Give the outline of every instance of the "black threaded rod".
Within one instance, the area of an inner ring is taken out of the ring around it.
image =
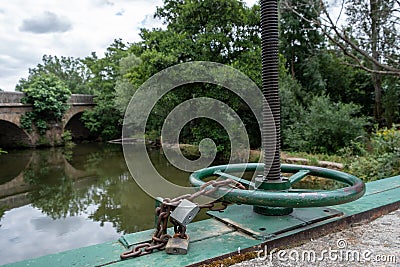
[[[264,118],[263,121],[262,138],[264,150],[264,158],[267,159],[269,154],[274,153],[274,159],[270,169],[265,168],[264,175],[268,180],[276,180],[281,179],[280,152],[280,109],[279,86],[279,80],[278,33],[278,0],[261,0],[261,26],[262,48],[262,68],[263,90],[263,94],[272,112],[275,123],[276,132],[271,130],[271,125],[267,125],[267,114],[270,114],[264,106],[263,113]],[[267,143],[276,133],[276,147],[275,152],[267,151]],[[267,167],[267,160],[265,160],[266,165]]]

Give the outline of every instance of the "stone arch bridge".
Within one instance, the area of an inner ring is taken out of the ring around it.
[[[84,111],[90,109],[95,105],[93,100],[94,96],[90,95],[74,94],[71,97],[68,102],[70,107],[67,111],[60,123],[54,123],[46,133],[45,136],[41,136],[34,130],[29,132],[21,128],[20,118],[25,113],[32,110],[32,105],[21,104],[21,100],[24,96],[24,93],[18,92],[0,92],[0,148],[29,147],[33,147],[43,145],[47,145],[51,146],[56,145],[61,142],[63,133],[67,130],[71,132],[73,139],[77,141],[84,140],[92,138],[80,119]]]

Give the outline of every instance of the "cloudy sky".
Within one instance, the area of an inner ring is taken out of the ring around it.
[[[138,34],[140,27],[152,28],[161,24],[152,18],[156,8],[162,4],[163,0],[0,0],[0,89],[7,91],[13,91],[18,80],[28,76],[28,69],[37,66],[44,54],[60,56],[85,57],[94,51],[101,57],[105,50],[115,39],[120,38],[125,42],[135,42],[140,40]],[[252,5],[258,0],[246,0],[247,5]]]

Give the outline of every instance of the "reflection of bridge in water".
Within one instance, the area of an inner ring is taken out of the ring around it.
[[[13,162],[12,168],[14,168],[11,172],[4,171],[0,175],[0,207],[4,207],[8,210],[30,204],[31,200],[29,197],[29,193],[37,187],[29,182],[25,177],[25,173],[31,165],[37,163],[38,157],[37,151],[31,151],[30,157],[18,157],[19,166],[15,165],[16,161]],[[62,153],[57,153],[57,155],[52,163],[58,166],[59,169],[63,169],[67,178],[74,181],[74,187],[80,187],[79,180],[86,178],[91,177],[95,174],[77,169],[66,160]],[[8,166],[9,162],[14,160],[14,156],[5,154],[1,156],[0,169],[5,170]],[[17,176],[11,177],[9,176],[16,173],[17,173]],[[17,170],[14,167],[17,166]]]
[[[35,132],[28,132],[21,128],[21,124],[20,122],[21,116],[32,110],[32,105],[21,104],[21,100],[24,96],[24,94],[19,92],[0,92],[0,148],[27,146],[28,147],[36,146],[39,140],[39,135]],[[64,116],[60,124],[53,124],[51,127],[52,135],[58,136],[55,138],[60,138],[66,129],[72,133],[73,138],[77,140],[82,140],[89,137],[89,131],[84,126],[80,119],[84,111],[90,109],[94,106],[93,97],[92,95],[82,95],[77,94],[72,95],[68,103],[70,107]]]

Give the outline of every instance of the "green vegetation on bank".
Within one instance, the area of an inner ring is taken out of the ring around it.
[[[388,129],[386,128],[373,132],[369,141],[362,143],[354,143],[352,147],[343,150],[345,156],[351,159],[347,167],[349,172],[356,175],[365,181],[369,181],[397,175],[400,175],[400,131],[393,128]]]
[[[352,174],[367,182],[397,175],[400,175],[400,130],[393,127],[373,131],[370,138],[360,138],[356,141],[352,141],[350,145],[340,150],[335,155],[323,154],[317,154],[302,152],[287,152],[288,157],[297,157],[309,160],[310,164],[314,166],[317,161],[329,161],[343,164],[344,168],[344,171]]]

